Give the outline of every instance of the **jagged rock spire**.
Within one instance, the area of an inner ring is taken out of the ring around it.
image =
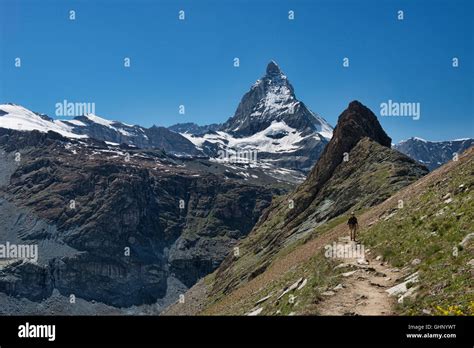
[[[275,61],[271,60],[268,64],[266,70],[266,74],[269,75],[277,75],[282,74],[282,73],[279,67]]]

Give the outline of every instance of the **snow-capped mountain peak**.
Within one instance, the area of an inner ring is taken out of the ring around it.
[[[304,172],[309,170],[316,160],[324,147],[332,136],[333,129],[325,120],[308,109],[305,104],[297,99],[293,87],[287,77],[274,61],[270,61],[267,66],[265,75],[252,85],[250,89],[242,98],[233,117],[219,127],[204,133],[185,131],[191,128],[178,125],[172,126],[201,150],[211,157],[217,157],[221,151],[241,151],[254,150],[258,152],[260,161],[280,167],[299,170]]]
[[[249,116],[253,118],[258,117],[276,117],[280,114],[294,112],[298,102],[295,97],[293,88],[287,78],[275,64],[271,62],[268,66],[266,75],[255,84],[252,86],[251,90],[256,91],[256,94],[260,94],[258,89],[263,89],[263,95],[254,107]]]
[[[332,127],[323,119],[311,111],[300,101],[296,98],[293,87],[286,76],[280,68],[274,61],[270,61],[267,66],[265,75],[257,81],[243,97],[234,115],[223,125],[221,130],[230,133],[234,136],[239,137],[249,136],[262,131],[267,128],[274,122],[284,122],[289,126],[305,134],[316,132],[322,132],[324,137],[330,138],[332,134]]]

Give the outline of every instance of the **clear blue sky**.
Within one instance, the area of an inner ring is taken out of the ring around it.
[[[54,115],[55,104],[64,100],[96,103],[96,113],[107,118],[149,126],[193,121],[199,124],[223,122],[233,114],[241,97],[263,73],[269,60],[274,59],[288,76],[299,99],[334,125],[339,115],[351,100],[358,99],[379,115],[381,103],[389,100],[421,103],[421,118],[417,121],[407,118],[380,118],[382,125],[395,142],[413,136],[434,140],[441,140],[474,136],[474,48],[473,0],[424,1],[366,0],[284,0],[171,0],[167,1],[121,0],[44,1],[0,0],[0,102],[14,102],[36,111]],[[451,65],[452,57],[459,57],[460,66],[455,70]],[[128,69],[123,67],[123,57],[130,57],[132,66]],[[342,57],[350,57],[350,68],[342,68]],[[76,20],[71,22],[67,16],[70,9],[76,10]],[[178,21],[178,12],[182,8],[186,13],[186,21]],[[398,21],[396,17],[399,9],[405,12],[405,21]],[[233,57],[240,57],[241,68],[233,68]],[[13,67],[16,56],[22,59],[21,69]],[[177,108],[181,104],[186,105],[186,115],[180,115]],[[288,21],[288,10],[295,10],[295,20]]]

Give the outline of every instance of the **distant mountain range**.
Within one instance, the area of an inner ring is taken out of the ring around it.
[[[394,145],[394,148],[425,165],[431,170],[435,169],[459,155],[474,144],[474,139],[471,138],[448,141],[440,141],[436,142],[432,141],[428,141],[417,137],[414,137]]]
[[[114,145],[125,144],[141,148],[158,148],[163,150],[170,154],[178,156],[203,156],[202,152],[196,149],[194,145],[185,138],[176,133],[171,131],[164,127],[160,127],[154,126],[150,128],[146,128],[135,125],[129,125],[121,122],[108,120],[93,114],[89,114],[75,117],[69,120],[54,120],[46,115],[33,112],[21,106],[12,104],[0,105],[0,127],[5,128],[26,131],[37,130],[43,132],[53,131],[70,138],[91,138],[107,142]]]
[[[254,152],[252,166],[261,166],[280,177],[289,170],[290,176],[301,181],[304,173],[310,170],[332,135],[332,128],[325,120],[308,109],[303,102],[297,100],[292,86],[276,63],[272,61],[267,66],[266,74],[254,84],[242,99],[234,115],[226,123],[201,126],[191,123],[177,124],[168,128],[154,126],[150,128],[127,124],[117,121],[111,121],[93,114],[80,115],[68,120],[55,120],[46,115],[33,112],[19,105],[9,104],[0,105],[0,128],[6,128],[25,131],[38,130],[42,132],[53,131],[70,138],[91,138],[118,145],[123,144],[140,148],[156,148],[161,149],[172,155],[184,157],[209,157],[221,162],[227,162],[239,153]]]
[[[271,175],[279,179],[301,182],[316,162],[332,136],[333,128],[320,116],[309,110],[305,104],[297,99],[293,87],[286,76],[275,62],[271,61],[268,65],[264,76],[255,82],[243,97],[232,117],[222,124],[198,125],[194,123],[182,123],[167,127],[153,126],[149,128],[106,119],[93,114],[80,115],[68,120],[56,120],[44,114],[37,113],[15,104],[0,104],[0,128],[13,129],[23,131],[37,130],[41,132],[53,131],[70,138],[90,138],[106,142],[110,145],[124,145],[145,149],[160,149],[173,156],[193,158],[210,158],[217,162],[239,165],[243,163],[233,163],[240,153],[253,155],[244,165],[265,169]],[[394,148],[425,165],[432,171],[452,158],[454,153],[461,152],[473,144],[474,139],[469,139],[440,142],[430,142],[415,137],[395,145]]]

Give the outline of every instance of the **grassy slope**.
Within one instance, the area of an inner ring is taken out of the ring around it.
[[[422,262],[418,265],[412,265],[412,269],[420,272],[420,287],[417,298],[406,302],[397,309],[402,314],[422,314],[423,309],[435,314],[474,314],[474,285],[472,268],[467,263],[474,258],[474,248],[472,242],[464,247],[458,245],[469,233],[473,232],[474,220],[474,167],[471,148],[469,161],[464,161],[458,166],[452,163],[453,170],[449,171],[444,168],[432,174],[433,179],[430,184],[412,188],[411,194],[402,198],[404,207],[393,211],[390,218],[384,219],[369,228],[363,235],[364,244],[372,247],[394,266],[401,267],[412,263],[416,258]]]

